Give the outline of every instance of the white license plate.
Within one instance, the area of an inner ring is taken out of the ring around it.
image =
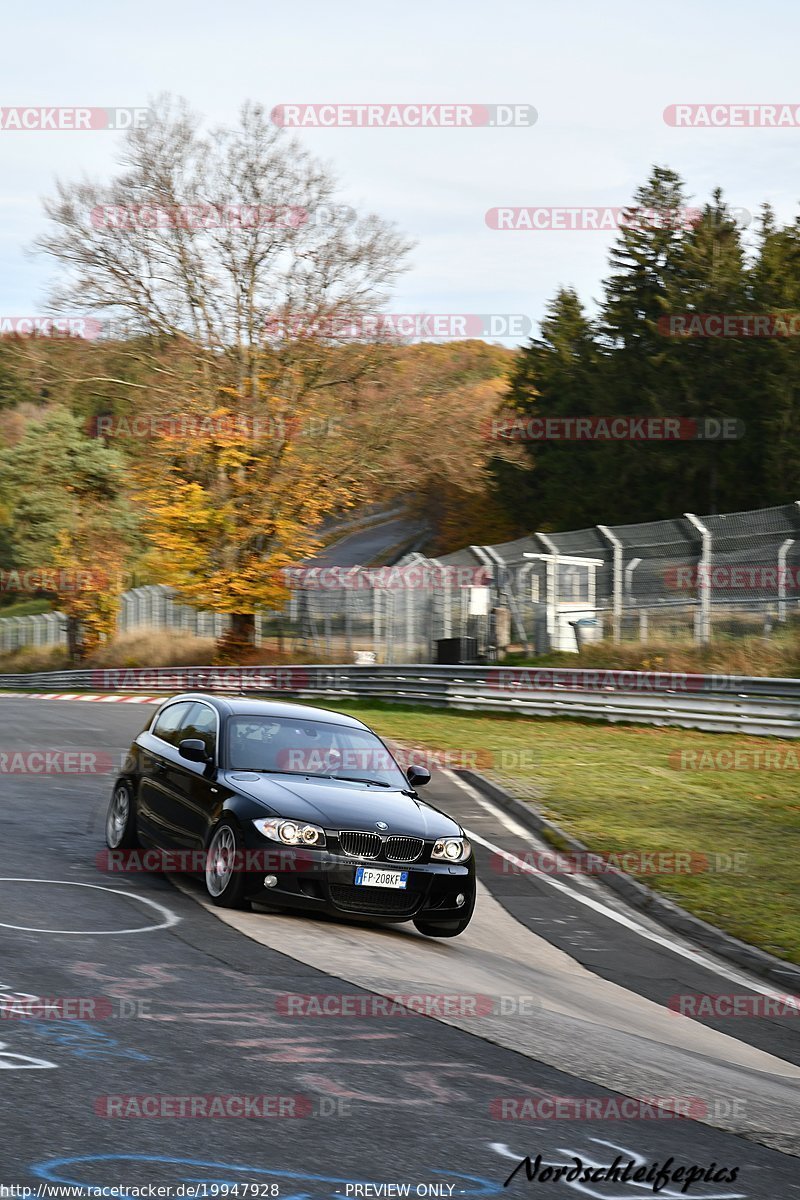
[[[408,871],[390,871],[373,868],[357,867],[355,874],[355,885],[388,888],[405,889],[407,885]]]

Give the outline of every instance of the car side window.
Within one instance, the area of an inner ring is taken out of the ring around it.
[[[181,730],[190,709],[194,706],[193,702],[181,702],[169,706],[162,711],[151,731],[153,735],[176,747],[181,739]]]
[[[183,722],[179,731],[178,743],[186,739],[198,739],[204,742],[207,753],[211,756],[216,756],[217,742],[217,718],[216,711],[207,704],[201,702],[197,702],[192,705]]]

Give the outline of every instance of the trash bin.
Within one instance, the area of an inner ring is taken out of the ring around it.
[[[585,644],[590,641],[597,640],[593,637],[598,625],[598,621],[594,618],[581,618],[577,620],[569,622],[573,630],[575,636],[577,652],[580,652]]]
[[[478,645],[476,637],[453,637],[436,640],[436,663],[440,665],[453,665],[461,663],[474,663],[478,661]]]

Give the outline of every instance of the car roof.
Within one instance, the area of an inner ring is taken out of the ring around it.
[[[203,701],[213,706],[223,716],[238,715],[292,718],[306,720],[315,720],[327,723],[359,728],[369,728],[364,723],[353,717],[324,708],[288,702],[256,699],[243,696],[231,696],[197,692],[177,694],[165,700],[164,704],[181,701],[194,700]]]

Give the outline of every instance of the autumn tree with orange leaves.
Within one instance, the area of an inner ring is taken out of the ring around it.
[[[154,576],[169,580],[191,604],[233,615],[233,640],[250,641],[253,610],[281,607],[287,596],[283,572],[319,547],[318,526],[329,511],[346,509],[363,495],[359,484],[349,471],[351,435],[317,398],[292,406],[272,395],[260,402],[231,395],[229,404],[204,413],[200,405],[185,403],[180,414],[159,417],[145,454],[131,457],[134,492],[144,514],[144,531],[152,548],[145,561]]]
[[[128,442],[132,487],[151,548],[148,561],[157,578],[178,588],[182,599],[232,614],[239,635],[252,640],[255,609],[282,602],[280,569],[314,549],[321,519],[362,499],[370,474],[342,419],[338,433],[319,434],[320,421],[333,420],[340,389],[368,372],[375,348],[365,344],[335,354],[337,318],[355,319],[383,305],[409,245],[391,225],[338,203],[334,179],[256,105],[245,105],[238,126],[205,132],[185,105],[164,98],[156,104],[149,124],[126,135],[120,173],[108,184],[62,183],[47,207],[51,227],[39,245],[65,268],[52,302],[65,310],[99,314],[119,340],[117,370],[78,373],[69,385],[112,397],[118,429],[124,417],[146,418]]]

